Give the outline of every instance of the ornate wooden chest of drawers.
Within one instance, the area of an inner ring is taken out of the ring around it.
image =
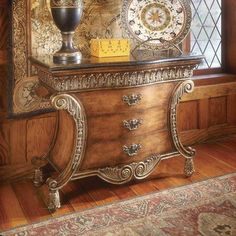
[[[49,189],[49,210],[55,210],[60,207],[59,190],[71,180],[96,175],[108,182],[120,185],[133,179],[143,179],[151,173],[160,161],[180,154],[186,158],[184,172],[188,177],[194,172],[193,161],[195,151],[191,148],[183,146],[179,140],[177,128],[177,106],[183,94],[192,92],[194,85],[191,79],[193,69],[201,62],[201,57],[190,55],[177,57],[156,59],[145,59],[137,60],[133,59],[121,62],[93,63],[89,61],[84,61],[79,64],[61,65],[53,64],[49,58],[38,59],[32,58],[32,62],[36,66],[41,84],[49,89],[51,95],[50,99],[53,107],[58,111],[58,122],[56,132],[49,151],[44,157],[34,159],[33,162],[36,167],[34,181],[37,186],[44,182],[42,172],[44,164],[51,164],[58,172],[57,176],[46,179]]]

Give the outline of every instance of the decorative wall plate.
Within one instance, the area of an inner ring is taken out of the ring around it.
[[[124,36],[132,39],[136,45],[142,45],[142,48],[155,50],[168,49],[173,47],[178,44],[185,38],[189,31],[191,24],[191,9],[190,4],[188,0],[124,0],[122,5],[121,18],[122,27],[125,35]]]

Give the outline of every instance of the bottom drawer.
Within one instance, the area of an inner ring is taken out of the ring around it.
[[[137,136],[131,139],[114,140],[112,141],[110,140],[106,142],[98,142],[88,145],[85,155],[84,160],[80,169],[81,170],[86,170],[100,168],[108,166],[114,166],[122,164],[128,164],[128,163],[141,161],[145,159],[153,154],[162,154],[173,151],[175,150],[172,146],[171,138],[169,133],[166,129],[152,134],[150,133],[144,136]],[[137,155],[130,156],[124,152],[123,147],[126,146],[128,147],[133,144],[140,144],[141,146],[140,150],[138,151]]]

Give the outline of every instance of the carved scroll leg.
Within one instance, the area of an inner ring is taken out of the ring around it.
[[[186,158],[185,161],[184,169],[184,173],[186,177],[190,177],[194,172],[195,171],[194,166],[193,158]]]
[[[47,182],[49,190],[49,195],[48,208],[50,212],[56,211],[56,209],[61,207],[60,197],[59,190],[69,182],[79,167],[79,166],[83,159],[86,142],[87,126],[86,121],[86,117],[83,106],[80,102],[75,96],[67,94],[61,94],[51,97],[52,105],[58,110],[65,110],[73,119],[75,124],[74,137],[74,144],[69,163],[67,165],[61,172],[58,176],[53,179],[52,178],[48,178]]]
[[[54,211],[55,213],[56,209],[60,208],[61,207],[60,198],[59,191],[57,190],[53,191],[55,190],[51,190],[49,193],[49,197],[48,208],[49,212],[53,213]]]
[[[33,157],[32,160],[32,165],[34,166],[34,170],[33,183],[35,187],[39,187],[44,183],[43,168],[43,167],[47,165],[48,163],[46,159],[42,157]]]
[[[185,159],[184,174],[188,177],[192,175],[194,171],[194,166],[193,159],[195,155],[195,151],[193,148],[189,147],[184,147],[181,142],[179,138],[179,136],[177,128],[177,106],[179,103],[184,93],[190,93],[193,91],[194,87],[194,83],[190,80],[186,80],[177,86],[172,96],[170,108],[170,116],[169,121],[171,129],[171,135],[173,143],[176,149]]]
[[[54,212],[59,208],[61,207],[61,204],[59,190],[62,187],[60,186],[59,186],[57,181],[51,178],[48,178],[47,180],[47,184],[49,189],[48,204],[47,202],[49,212]]]

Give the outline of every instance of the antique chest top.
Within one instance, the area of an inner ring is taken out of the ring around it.
[[[192,76],[193,69],[201,62],[203,56],[192,55],[194,54],[178,55],[171,55],[167,54],[157,55],[150,54],[150,52],[141,50],[136,52],[136,54],[125,58],[121,57],[107,58],[101,59],[93,57],[83,59],[80,63],[76,63],[66,64],[67,65],[53,63],[52,57],[31,58],[32,63],[37,69],[40,82],[53,90],[60,92],[66,91],[89,90],[107,88],[116,88],[140,86],[157,83],[169,82],[173,80],[183,80]]]

